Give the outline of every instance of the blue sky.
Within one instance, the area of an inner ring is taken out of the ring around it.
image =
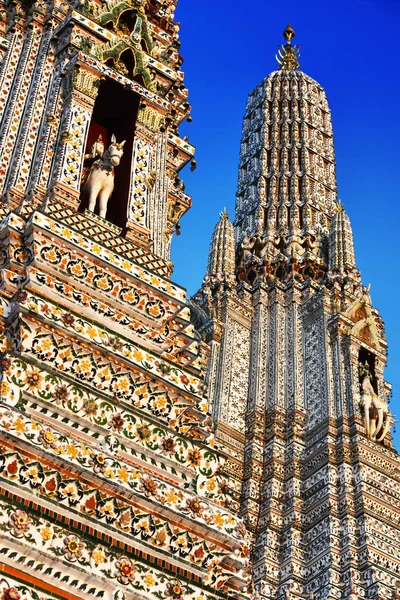
[[[400,25],[400,0],[304,0],[298,1],[240,0],[179,0],[176,17],[181,24],[181,52],[185,59],[183,68],[192,106],[193,123],[181,125],[180,130],[196,148],[197,170],[192,174],[187,167],[182,173],[187,192],[193,197],[193,207],[181,221],[181,236],[173,239],[172,259],[175,264],[173,279],[193,293],[199,288],[205,271],[210,237],[219,213],[225,206],[233,219],[242,121],[247,96],[261,80],[276,68],[275,53],[282,40],[282,32],[289,20],[297,33],[294,42],[301,45],[301,69],[325,87],[332,112],[339,193],[352,222],[357,262],[364,284],[371,283],[372,300],[382,315],[389,344],[389,354],[386,378],[393,384],[394,392],[391,407],[400,421],[400,291],[397,262],[399,246],[400,215],[398,174],[400,170],[400,123],[399,114],[400,78],[398,32]],[[396,444],[400,449],[400,423],[397,427]]]

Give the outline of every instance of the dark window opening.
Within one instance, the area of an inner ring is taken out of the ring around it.
[[[298,169],[299,170],[303,169],[302,168],[302,161],[301,152],[301,148],[298,148],[297,151]]]
[[[247,277],[248,282],[252,284],[256,278],[257,276],[257,272],[252,269],[251,269],[248,274]]]
[[[117,143],[125,140],[124,151],[120,164],[115,167],[114,189],[108,203],[107,220],[121,227],[125,226],[130,185],[131,165],[134,137],[139,101],[139,96],[133,92],[125,89],[112,79],[108,78],[102,82],[95,104],[88,134],[85,154],[89,154],[92,146],[101,134],[105,150],[110,146],[112,133],[116,136]],[[84,187],[91,167],[86,164],[82,178],[80,212],[88,206],[88,196],[87,191]],[[95,210],[98,212],[98,205]]]
[[[375,365],[375,356],[370,352],[364,348],[360,348],[359,353],[359,364],[360,386],[362,383],[362,381],[365,375],[369,374],[371,382],[373,388],[375,393],[378,394],[378,389],[376,376]]]
[[[142,38],[141,43],[141,48],[142,48],[144,52],[149,53],[149,48],[148,48],[146,40]]]
[[[133,79],[134,72],[135,66],[135,61],[133,51],[132,49],[128,48],[120,55],[119,62],[124,64],[126,71],[125,75],[132,79]]]
[[[302,198],[302,178],[300,177],[299,176],[297,180],[298,188],[298,194],[300,201]]]
[[[124,34],[128,35],[133,32],[135,28],[137,17],[136,11],[132,10],[127,10],[120,15],[118,23],[118,27]]]
[[[299,207],[299,227],[302,228],[304,227],[303,208],[301,207]]]
[[[145,83],[144,77],[140,74],[136,74],[133,78],[133,80],[140,84],[141,86],[146,88],[147,86],[146,81]]]

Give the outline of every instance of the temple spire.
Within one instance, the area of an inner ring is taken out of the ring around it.
[[[221,282],[234,280],[235,266],[235,239],[233,226],[228,216],[226,209],[220,215],[220,219],[215,228],[212,237],[210,247],[207,271],[206,276],[209,279]]]
[[[349,217],[345,212],[343,204],[337,203],[336,208],[336,212],[332,220],[329,233],[329,264],[330,270],[346,273],[356,270],[353,235]]]
[[[295,32],[291,26],[289,21],[287,28],[283,31],[283,35],[287,43],[278,47],[278,51],[276,55],[276,59],[280,66],[280,69],[285,70],[292,70],[301,68],[298,60],[300,56],[300,46],[292,45],[291,40],[295,37]]]

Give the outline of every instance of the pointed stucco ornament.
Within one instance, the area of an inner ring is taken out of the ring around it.
[[[344,209],[344,205],[338,202],[335,207],[335,212],[330,226],[329,235],[329,268],[332,270],[345,273],[350,271],[356,268],[353,235],[350,220]]]
[[[286,44],[282,45],[278,47],[278,51],[276,55],[276,59],[280,66],[281,70],[290,70],[299,69],[300,67],[298,60],[300,56],[300,46],[292,45],[291,40],[295,37],[295,32],[291,26],[290,27],[290,21],[283,33],[283,35],[286,40]]]
[[[213,232],[210,246],[206,278],[210,281],[218,282],[233,283],[235,279],[234,275],[235,271],[235,240],[234,229],[227,212],[226,208],[220,214],[220,219]]]

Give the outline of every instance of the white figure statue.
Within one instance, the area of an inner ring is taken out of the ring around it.
[[[97,200],[99,200],[99,215],[104,218],[106,217],[107,207],[108,201],[111,196],[114,186],[114,167],[119,165],[123,152],[123,148],[125,141],[117,144],[115,136],[113,133],[111,140],[111,144],[101,157],[94,163],[88,178],[86,185],[87,190],[89,194],[89,210],[94,212]]]
[[[95,158],[98,156],[103,156],[104,152],[104,143],[102,139],[102,135],[100,134],[99,133],[98,139],[92,144],[91,148],[90,157]]]
[[[363,409],[364,415],[364,424],[367,436],[372,440],[380,442],[384,439],[393,423],[393,418],[388,407],[387,402],[381,399],[375,392],[371,383],[370,376],[369,374],[365,374],[362,380],[361,387],[362,394],[360,403]]]

